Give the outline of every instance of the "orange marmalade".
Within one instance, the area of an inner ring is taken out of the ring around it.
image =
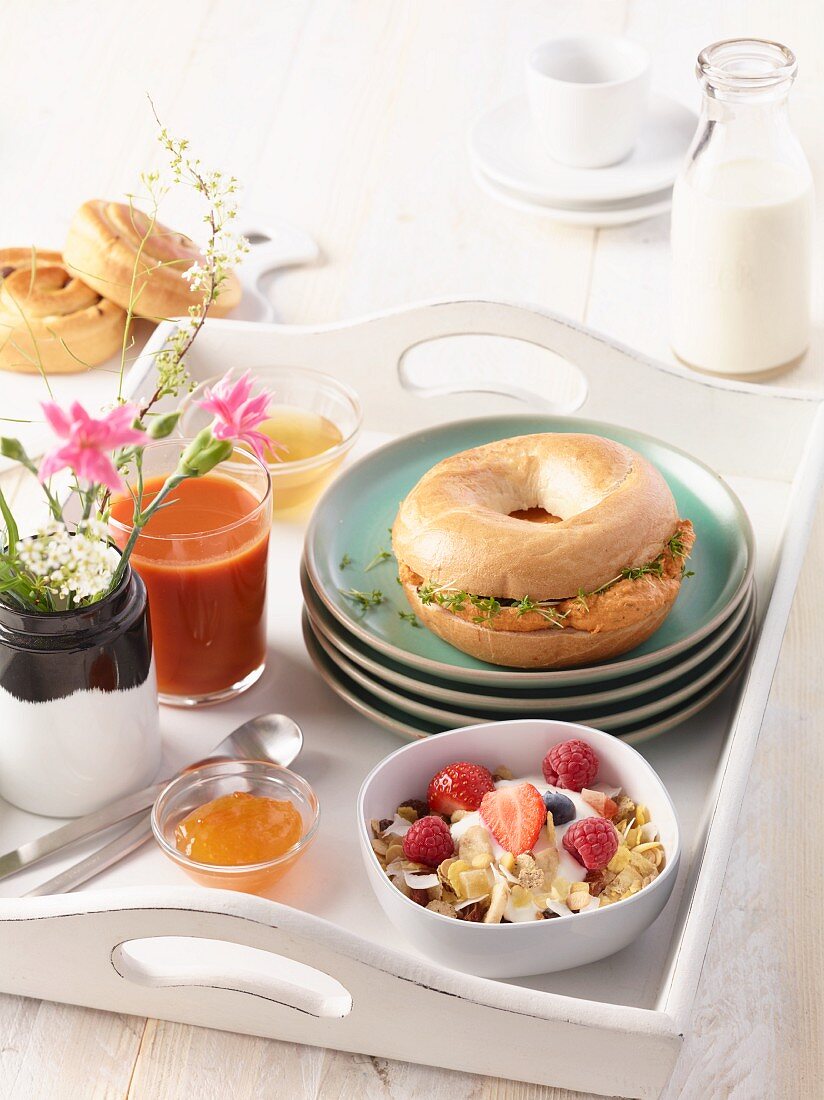
[[[178,823],[175,830],[175,844],[179,852],[198,863],[225,867],[267,863],[283,855],[301,839],[303,824],[301,815],[292,802],[277,800],[236,790],[197,807]]]

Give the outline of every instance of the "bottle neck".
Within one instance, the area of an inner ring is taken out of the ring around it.
[[[778,93],[773,90],[770,95],[730,94],[725,91],[718,95],[715,88],[705,87],[702,108],[703,120],[726,125],[733,124],[758,130],[765,127],[769,128],[790,130],[789,97],[790,86]]]
[[[797,67],[795,58],[791,51],[777,43],[760,40],[735,40],[716,43],[702,51],[698,58],[696,72],[704,94],[701,118],[685,171],[690,171],[690,164],[701,174],[724,162],[758,160],[785,164],[806,176],[810,171],[792,128],[789,111],[789,96]]]

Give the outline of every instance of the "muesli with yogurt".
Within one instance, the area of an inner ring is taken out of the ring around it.
[[[651,883],[665,867],[665,851],[648,809],[622,790],[598,782],[599,759],[586,740],[573,739],[551,747],[542,761],[541,774],[515,778],[503,765],[492,772],[480,764],[462,761],[447,765],[430,780],[425,799],[410,798],[398,805],[392,818],[371,821],[372,846],[387,876],[410,900],[446,917],[490,924],[526,922],[579,913],[627,899]]]

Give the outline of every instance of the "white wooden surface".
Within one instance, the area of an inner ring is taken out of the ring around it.
[[[523,52],[543,36],[588,29],[627,31],[654,50],[657,85],[689,103],[694,97],[692,70],[696,50],[712,39],[745,33],[777,37],[798,50],[801,67],[794,114],[824,196],[824,9],[814,0],[474,0],[269,0],[218,0],[198,5],[169,0],[125,4],[124,0],[32,0],[0,11],[0,51],[7,90],[0,118],[0,241],[59,247],[70,212],[85,198],[133,190],[137,174],[155,158],[152,119],[142,96],[148,90],[171,131],[189,135],[207,162],[219,162],[247,181],[247,205],[263,214],[291,218],[318,235],[325,262],[280,278],[272,291],[282,317],[294,322],[330,321],[415,299],[455,293],[532,299],[587,323],[654,355],[667,358],[667,218],[618,231],[556,228],[497,206],[473,188],[463,145],[467,125],[481,110],[518,89]],[[821,711],[823,512],[818,522],[782,657],[696,1006],[695,1024],[667,1097],[816,1097],[824,1092],[821,914],[824,892],[814,836],[824,825],[819,782],[824,760],[817,716]],[[563,1097],[566,1093],[12,998],[0,1000],[0,1097],[15,1097],[343,1097]],[[814,347],[786,384],[822,388],[824,314],[818,290]],[[0,378],[0,415],[14,415],[11,383]],[[766,826],[792,804],[803,809],[774,829]]]

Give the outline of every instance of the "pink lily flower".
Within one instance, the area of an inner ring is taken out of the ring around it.
[[[265,461],[266,452],[273,452],[275,445],[267,435],[254,429],[269,417],[267,412],[272,396],[266,389],[253,398],[251,394],[253,383],[251,371],[247,371],[234,381],[229,371],[213,388],[206,388],[202,399],[196,402],[198,406],[214,416],[212,431],[216,439],[245,442],[261,461]]]
[[[92,417],[77,400],[65,411],[54,402],[48,401],[41,405],[49,425],[62,442],[45,454],[38,471],[39,480],[44,481],[61,469],[70,468],[79,481],[103,486],[115,492],[124,485],[112,459],[112,452],[122,447],[150,442],[148,435],[132,426],[138,414],[137,408],[132,404],[119,405],[100,418]]]

